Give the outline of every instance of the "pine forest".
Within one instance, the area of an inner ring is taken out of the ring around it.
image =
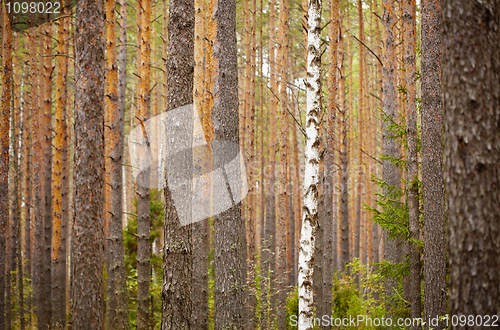
[[[407,329],[411,330],[492,329],[500,327],[500,0],[4,0],[0,2],[1,81],[0,116],[0,330],[102,330]]]

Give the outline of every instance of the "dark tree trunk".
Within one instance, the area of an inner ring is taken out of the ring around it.
[[[214,286],[214,306],[215,310],[214,321],[214,329],[218,330],[227,329],[244,329],[243,308],[243,288],[244,272],[242,256],[244,250],[241,217],[241,203],[235,203],[231,208],[214,217],[214,243],[215,247],[214,262],[214,273],[215,277]],[[218,0],[212,18],[215,25],[215,35],[213,51],[214,63],[214,106],[213,110],[214,140],[227,141],[239,146],[238,121],[238,83],[236,33],[236,4],[234,0]],[[220,159],[226,164],[237,155],[231,152],[224,152]]]
[[[441,20],[443,49],[443,55],[444,132],[444,146],[445,189],[447,193],[447,233],[450,287],[449,296],[449,315],[500,315],[500,274],[498,270],[500,263],[500,228],[498,224],[500,213],[500,99],[500,36],[499,32],[500,14],[500,5],[498,1],[459,0],[453,1],[445,0],[442,4]],[[452,327],[459,329],[482,329],[484,326],[476,325]]]
[[[192,223],[181,226],[180,218],[175,208],[173,197],[168,182],[166,182],[165,195],[165,211],[163,265],[162,312],[162,329],[191,329],[192,303],[191,297],[192,291]],[[169,44],[166,65],[168,80],[167,92],[168,102],[167,110],[169,111],[193,103],[194,53],[194,25],[195,21],[194,0],[172,0],[169,6],[168,40]],[[181,164],[168,164],[177,167]],[[191,209],[189,205],[189,214]]]
[[[71,299],[72,303],[72,330],[98,330],[103,328],[104,322],[103,277],[104,251],[104,218],[103,214],[104,186],[104,78],[105,67],[104,14],[103,2],[82,0],[76,3],[75,68],[75,138],[74,161],[74,210],[71,253],[72,279]]]
[[[421,47],[422,51],[421,66],[422,75],[421,82],[422,95],[421,118],[421,129],[422,185],[424,230],[423,234],[424,244],[424,304],[425,320],[446,314],[446,305],[447,301],[446,286],[445,216],[445,208],[443,182],[443,131],[441,80],[441,51],[440,18],[440,0],[423,0],[421,4]],[[432,327],[437,330],[442,330],[445,326],[442,322]],[[431,327],[427,321],[426,330]]]

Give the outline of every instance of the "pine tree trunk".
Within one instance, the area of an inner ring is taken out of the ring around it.
[[[348,210],[349,200],[349,177],[348,132],[349,128],[348,125],[345,88],[345,69],[344,62],[345,58],[344,53],[344,34],[343,27],[340,23],[339,40],[339,44],[338,63],[340,67],[339,78],[339,89],[338,94],[339,98],[339,116],[338,120],[339,126],[339,136],[338,140],[339,144],[340,171],[339,173],[340,191],[336,191],[336,193],[340,193],[340,222],[334,226],[334,247],[337,251],[333,250],[337,257],[341,251],[340,245],[337,238],[340,236],[338,232],[340,226],[349,224],[349,214]],[[340,258],[337,259],[335,267],[342,271],[344,267],[340,263]],[[340,20],[342,23],[343,17]]]
[[[288,104],[287,95],[287,65],[286,61],[288,48],[289,18],[289,0],[281,0],[280,5],[278,27],[278,54],[277,63],[280,75],[280,157],[278,210],[277,215],[276,246],[276,262],[278,301],[278,329],[282,330],[286,329],[286,255],[286,243],[287,239],[286,224],[289,219],[289,206],[287,174],[288,167],[287,160],[287,156],[288,152],[287,143],[289,136],[287,113]]]
[[[441,19],[443,51],[442,61],[444,106],[444,147],[445,189],[447,193],[447,233],[450,289],[449,294],[449,315],[498,315],[500,311],[500,274],[497,269],[500,262],[500,229],[498,225],[500,214],[500,129],[500,99],[498,94],[500,78],[500,35],[498,31],[500,19],[500,7],[498,1],[446,1],[442,3]],[[477,325],[456,328],[466,328],[479,329],[484,327]]]
[[[0,146],[1,150],[0,159],[0,297],[5,297],[6,289],[8,290],[9,286],[6,287],[6,252],[7,230],[9,219],[9,163],[9,149],[10,107],[10,102],[3,101],[0,122]],[[4,299],[0,299],[0,330],[5,329],[5,317],[6,305]],[[3,11],[3,6],[0,6],[0,14],[4,21],[8,21],[7,16]],[[8,52],[7,47],[2,47],[2,56]],[[3,75],[3,79],[7,80],[10,79],[8,75]],[[2,88],[2,94],[7,92],[8,89]],[[2,37],[2,45],[4,46],[5,37]],[[3,34],[4,25],[1,30],[0,35]],[[2,87],[6,82],[2,80]]]
[[[193,224],[193,267],[192,271],[193,281],[192,301],[194,302],[192,312],[192,328],[203,330],[209,328],[208,293],[208,234],[209,226],[208,219]],[[207,131],[211,129],[211,123],[206,121],[207,111],[211,111],[206,103],[207,101],[208,87],[205,82],[207,70],[206,31],[206,20],[207,10],[205,1],[195,0],[195,20],[194,59],[195,63],[194,74],[194,107],[201,119],[206,141],[209,140]],[[198,175],[209,172],[210,165],[210,159],[203,159],[204,155],[201,151],[200,154],[193,154],[195,163],[201,163],[203,168],[200,173],[195,173]],[[207,212],[210,207],[211,197],[211,186],[203,186],[205,195],[199,206],[200,209],[204,209],[203,213]]]
[[[388,0],[382,0],[383,13],[382,20],[385,28],[384,35],[383,77],[383,91],[384,95],[383,102],[383,110],[385,114],[390,120],[395,121],[397,115],[396,111],[398,98],[396,94],[396,59],[394,37],[395,21],[393,1]],[[383,181],[389,185],[395,187],[401,187],[400,170],[387,159],[383,161],[383,174],[382,172]],[[394,140],[389,137],[393,134],[388,129],[389,122],[383,122],[383,144],[382,153],[387,156],[393,157],[397,157],[399,153],[398,146]],[[397,262],[398,249],[400,249],[398,241],[387,238],[387,232],[384,232],[385,241],[384,258],[394,263]],[[397,287],[397,285],[394,279],[388,279],[385,284],[385,291],[388,296],[392,296]],[[386,314],[392,316],[392,306],[386,302]],[[383,194],[388,196],[389,192],[387,188],[384,188]]]
[[[264,252],[262,257],[264,266],[261,272],[265,281],[263,285],[265,292],[269,292],[266,302],[263,306],[268,306],[265,312],[263,328],[267,328],[273,323],[276,316],[276,285],[275,281],[276,275],[276,180],[275,176],[276,170],[276,145],[277,139],[276,135],[277,129],[277,111],[278,99],[275,97],[278,92],[276,68],[276,43],[275,20],[275,0],[270,0],[269,29],[269,50],[270,82],[269,123],[269,155],[270,171],[268,187],[266,222],[264,231],[263,250]]]
[[[162,291],[162,329],[184,329],[191,328],[192,304],[191,298],[192,292],[192,261],[193,256],[192,227],[191,222],[182,227],[176,212],[172,195],[167,183],[165,190],[165,216],[164,233],[165,237],[163,253],[164,281]],[[194,0],[175,0],[170,2],[169,9],[168,38],[169,44],[166,65],[168,76],[168,111],[193,103],[194,42],[195,14]]]
[[[105,107],[109,127],[107,136],[106,147],[106,176],[105,198],[109,201],[105,204],[109,207],[105,211],[105,217],[107,225],[107,288],[106,329],[129,329],[127,291],[125,273],[122,225],[123,201],[123,187],[122,183],[123,165],[125,98],[126,70],[126,46],[120,47],[119,62],[117,64],[117,41],[115,29],[115,0],[105,0],[106,22],[107,59],[107,77]],[[126,21],[126,3],[122,0],[120,11],[122,18],[121,45],[126,43]]]
[[[43,96],[43,119],[41,123],[44,136],[42,143],[42,152],[44,156],[43,167],[44,211],[44,238],[45,236],[44,249],[45,253],[44,260],[44,274],[46,282],[44,290],[46,298],[43,302],[44,313],[46,314],[47,322],[47,326],[51,328],[51,316],[52,312],[51,305],[51,285],[52,287],[51,269],[52,229],[52,129],[52,40],[52,23],[48,22],[44,24],[43,33],[44,42],[43,57],[40,58],[40,63],[43,64],[43,72],[41,76],[43,80],[43,88],[41,85]]]
[[[304,191],[304,213],[301,232],[301,241],[299,263],[299,330],[313,330],[313,318],[312,273],[313,255],[315,244],[315,239],[318,217],[318,180],[320,153],[321,97],[321,78],[320,73],[321,61],[320,36],[322,0],[310,0],[308,7],[308,37],[307,78],[306,86],[307,94],[306,137]]]
[[[214,240],[215,244],[214,263],[215,282],[214,305],[215,310],[214,321],[214,329],[218,330],[225,329],[243,329],[244,325],[243,298],[243,287],[244,271],[242,261],[244,247],[241,229],[241,206],[239,202],[228,210],[214,217]],[[236,4],[234,0],[219,0],[215,6],[212,18],[215,25],[215,35],[213,51],[214,63],[214,106],[213,111],[214,139],[230,141],[238,146],[239,142],[238,131],[238,96],[236,86],[238,86],[237,55],[236,42]],[[226,154],[223,159],[227,163],[234,155]]]
[[[65,147],[66,132],[65,129],[65,121],[66,93],[64,92],[66,75],[64,75],[64,68],[67,57],[64,56],[64,49],[65,23],[63,19],[56,22],[57,30],[57,48],[56,67],[56,90],[55,113],[55,129],[53,167],[53,198],[54,202],[52,236],[52,258],[51,271],[52,279],[51,283],[52,287],[52,325],[57,329],[64,329],[66,321],[66,256],[63,252],[63,246],[65,242],[62,235],[63,223],[68,220],[63,218],[63,182],[67,180],[63,175],[63,154]]]
[[[407,159],[407,179],[409,185],[407,195],[409,210],[409,228],[410,238],[416,240],[420,239],[419,201],[417,180],[419,173],[418,166],[417,125],[416,92],[416,53],[416,5],[415,0],[405,0],[403,4],[404,8],[404,23],[406,34],[409,40],[405,44],[406,94],[407,138],[408,142]],[[421,318],[421,284],[420,275],[421,269],[419,248],[415,242],[409,242],[409,247],[410,251],[409,255],[410,271],[409,280],[410,288],[409,293],[411,308],[411,318]],[[416,330],[420,327],[415,323],[409,329]]]
[[[138,174],[137,187],[137,232],[138,236],[137,251],[137,267],[138,281],[137,298],[138,302],[137,307],[137,330],[144,330],[150,327],[149,314],[150,252],[151,254],[150,231],[151,226],[150,211],[150,170],[149,168]],[[139,123],[142,127],[145,142],[149,147],[149,142],[148,137],[151,133],[147,131],[145,123],[149,118],[150,114],[150,103],[151,95],[150,91],[151,63],[151,0],[142,0],[138,2],[137,11],[137,15],[139,34],[140,38],[138,40],[140,52],[140,58],[138,62],[139,69],[138,106],[137,116]]]
[[[421,83],[422,95],[421,118],[422,195],[423,199],[424,239],[424,303],[425,321],[432,317],[445,315],[447,310],[446,281],[445,222],[445,205],[443,184],[443,137],[442,133],[443,125],[442,109],[441,54],[440,13],[440,2],[435,0],[422,0],[421,5],[421,70],[422,74]],[[438,330],[444,329],[445,325],[441,322],[431,328]],[[431,327],[427,322],[426,329]]]
[[[94,330],[102,329],[104,324],[103,272],[104,256],[103,208],[104,192],[104,76],[105,67],[104,56],[105,51],[104,30],[104,10],[102,2],[82,0],[76,4],[75,67],[75,114],[74,181],[74,212],[71,250],[72,280],[71,298],[72,304],[72,330]]]

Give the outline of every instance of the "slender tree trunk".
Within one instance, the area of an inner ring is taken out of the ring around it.
[[[137,222],[138,239],[137,248],[137,270],[138,278],[137,330],[143,330],[149,328],[149,294],[150,272],[150,251],[151,253],[150,234],[151,223],[150,214],[150,170],[149,168],[139,174],[137,182],[137,213],[138,217]],[[137,8],[137,16],[139,33],[140,39],[138,39],[140,51],[140,58],[138,62],[139,68],[138,105],[137,117],[140,125],[142,126],[145,142],[148,147],[150,143],[148,139],[149,133],[145,124],[150,115],[150,103],[151,95],[150,91],[151,63],[151,0],[139,0]]]
[[[75,115],[74,184],[74,212],[71,253],[72,279],[71,299],[72,303],[72,330],[98,330],[103,328],[104,322],[103,275],[104,253],[103,211],[104,189],[104,76],[105,67],[104,14],[103,3],[83,0],[76,4],[75,67]]]
[[[6,263],[6,252],[7,228],[9,221],[9,140],[10,118],[10,103],[2,97],[2,108],[0,122],[0,146],[1,150],[0,159],[0,297],[5,297],[6,289],[8,291],[10,287],[6,285],[7,272]],[[0,299],[0,330],[5,329],[6,315],[6,308],[5,299]],[[2,56],[6,64],[5,59],[9,58],[9,42],[3,43],[11,37],[8,31],[2,38]],[[3,12],[3,6],[0,6],[0,14],[3,18],[3,22],[9,21],[6,13]],[[3,73],[2,86],[9,82],[11,76]],[[8,96],[10,92],[10,88],[2,88],[2,94]],[[2,26],[1,35],[4,30],[10,31],[10,25]],[[3,66],[9,74],[9,66]]]
[[[404,23],[408,42],[405,45],[406,92],[407,140],[408,138],[407,163],[407,179],[409,183],[407,195],[409,207],[409,226],[410,238],[416,240],[420,240],[419,200],[417,183],[419,174],[418,163],[416,95],[416,85],[415,81],[416,69],[415,53],[416,49],[416,5],[415,0],[404,0]],[[411,318],[421,318],[421,284],[420,275],[421,269],[419,248],[415,242],[409,242],[410,282],[410,290]],[[416,330],[420,327],[416,324],[411,326],[411,330]]]
[[[395,21],[393,1],[388,0],[382,0],[383,12],[382,20],[385,28],[384,34],[383,81],[383,91],[384,95],[383,102],[383,110],[385,114],[391,120],[395,121],[397,116],[396,109],[397,96],[396,93],[396,59],[394,37]],[[393,187],[400,187],[401,182],[399,169],[387,159],[383,161],[383,173],[382,175],[384,182]],[[389,122],[383,122],[383,143],[382,154],[392,157],[396,157],[399,153],[397,143],[390,137],[392,134],[388,129]],[[385,247],[384,251],[385,259],[393,263],[397,262],[397,257],[398,242],[387,237],[387,232],[384,232],[385,242]],[[397,285],[394,279],[388,279],[385,284],[385,291],[388,296],[392,296],[397,288]],[[392,316],[392,306],[386,302],[386,313]],[[389,196],[389,190],[384,188],[384,195]]]
[[[441,82],[441,51],[440,18],[440,2],[435,0],[423,0],[421,4],[421,47],[422,51],[421,66],[422,77],[421,82],[422,96],[421,123],[422,183],[424,231],[423,235],[424,241],[424,303],[425,321],[432,317],[445,315],[447,302],[446,287],[445,221],[445,207],[443,183],[443,137],[442,132],[443,128]],[[437,330],[443,330],[446,325],[441,322],[437,325],[432,327]],[[425,326],[427,330],[431,327],[428,322]]]
[[[56,66],[55,136],[54,141],[53,174],[53,194],[54,208],[52,234],[52,259],[51,271],[52,279],[51,283],[52,287],[52,324],[57,329],[65,329],[66,320],[66,256],[63,252],[63,244],[65,244],[65,239],[62,235],[63,222],[68,220],[63,218],[62,201],[63,195],[62,184],[67,178],[63,177],[62,159],[65,146],[66,133],[65,128],[65,121],[66,93],[64,93],[65,86],[64,63],[68,58],[64,56],[65,30],[65,25],[64,20],[60,20],[55,23],[58,28],[57,35],[57,51]]]
[[[167,181],[165,192],[165,216],[164,233],[165,237],[163,253],[164,281],[162,291],[162,329],[186,329],[191,328],[192,324],[191,318],[192,314],[192,261],[193,256],[192,227],[191,222],[182,227],[175,208],[173,198]],[[172,0],[169,6],[168,41],[169,39],[168,55],[166,63],[166,68],[168,75],[168,105],[167,110],[172,110],[193,103],[194,42],[195,14],[194,0]]]
[[[34,28],[32,28],[29,36],[30,70],[31,95],[32,123],[34,136],[33,139],[33,168],[34,174],[33,178],[34,186],[34,245],[33,257],[34,261],[33,270],[35,305],[35,311],[37,318],[37,327],[44,330],[48,329],[48,322],[44,307],[45,301],[49,299],[44,293],[46,282],[43,269],[44,261],[44,228],[43,205],[44,193],[42,181],[43,173],[43,168],[42,143],[44,135],[42,123],[43,115],[42,108],[39,101],[42,97],[43,90],[39,84],[39,67],[37,64],[37,42]],[[43,43],[39,49],[40,54],[43,52]],[[39,29],[40,35],[43,31]],[[44,40],[40,37],[39,40]]]
[[[48,22],[44,24],[44,39],[45,37],[43,57],[40,59],[43,63],[43,78],[44,82],[43,87],[43,111],[44,115],[42,123],[42,128],[44,132],[45,138],[42,143],[42,147],[44,155],[44,172],[43,176],[44,184],[44,226],[45,244],[44,271],[46,280],[45,287],[45,294],[47,298],[44,302],[44,307],[47,319],[47,326],[51,327],[51,316],[52,312],[51,303],[51,295],[52,280],[51,276],[52,224],[52,135],[52,40],[52,23]]]
[[[106,328],[111,329],[126,329],[130,327],[129,323],[124,258],[123,236],[122,232],[123,192],[122,180],[123,172],[123,144],[125,108],[126,60],[126,46],[120,46],[119,63],[117,63],[117,53],[115,25],[115,0],[105,0],[106,22],[107,59],[107,77],[105,107],[108,125],[109,125],[106,144],[106,166],[106,177],[105,198],[109,201],[104,215],[107,223],[107,272],[108,276],[107,285]],[[122,15],[122,27],[120,44],[126,44],[126,2],[121,1],[120,11]]]
[[[262,272],[266,281],[264,290],[268,293],[268,297],[264,306],[268,307],[267,314],[264,318],[264,329],[271,326],[268,322],[274,325],[274,319],[276,316],[276,285],[275,281],[276,275],[276,180],[275,176],[276,170],[276,145],[277,139],[276,135],[277,129],[277,110],[278,100],[276,96],[278,92],[276,69],[276,43],[275,20],[275,0],[270,0],[269,7],[270,7],[269,22],[269,46],[270,86],[271,92],[269,106],[269,132],[269,153],[270,171],[268,187],[268,197],[266,217],[266,223],[264,233],[264,249],[265,253],[263,254],[264,266]]]
[[[25,249],[24,252],[24,260],[25,264],[23,277],[27,279],[32,279],[31,235],[31,224],[32,214],[31,210],[32,204],[32,176],[33,176],[31,163],[32,147],[32,122],[31,101],[34,88],[30,86],[29,93],[26,92],[26,105],[23,110],[23,139],[24,139],[22,155],[22,172],[24,184],[23,191],[23,197],[24,207],[23,211],[24,225],[24,237],[23,235]],[[31,324],[31,308],[32,298],[31,300],[32,285],[28,285],[28,293],[26,299],[26,304],[28,315],[28,324]],[[30,85],[31,77],[30,59],[27,59],[27,78],[26,84]],[[32,31],[28,32],[28,50],[29,48],[29,36]]]
[[[192,329],[208,330],[209,325],[208,296],[208,234],[209,226],[208,219],[193,224],[193,284],[192,301],[194,302],[192,312]],[[211,123],[206,120],[207,112],[211,110],[206,103],[208,99],[206,95],[209,91],[205,82],[207,70],[206,31],[206,1],[195,0],[195,21],[194,58],[195,62],[194,73],[194,93],[193,97],[195,110],[201,118],[205,139],[209,140],[209,135],[208,131],[211,130]],[[205,195],[199,206],[205,213],[210,210],[211,194],[211,187],[208,185],[202,187]],[[193,154],[195,163],[201,163],[203,168],[201,172],[195,175],[201,175],[208,172],[211,166],[210,159],[203,158],[204,155],[202,151],[200,154]]]
[[[351,37],[350,36],[352,32],[350,28],[349,0],[346,3],[346,10],[347,18],[346,16],[347,30],[347,53],[349,73],[348,92],[349,125],[348,126],[348,160],[347,169],[350,173],[347,173],[347,185],[344,187],[348,195],[349,193],[349,179],[351,179],[351,186],[354,188],[354,124],[353,91],[353,79],[354,73],[352,65]],[[342,257],[341,264],[341,270],[344,271],[346,266],[350,261],[350,223],[352,219],[352,213],[349,208],[349,196],[346,199],[346,204],[347,216],[343,217],[341,221],[341,253]],[[351,201],[354,201],[355,195],[355,189],[350,189],[352,192]]]
[[[241,225],[241,206],[239,202],[228,210],[216,216],[214,220],[214,240],[215,244],[214,267],[215,279],[214,306],[215,310],[214,321],[214,329],[218,330],[225,329],[243,329],[244,325],[243,300],[243,291],[242,282],[244,278],[244,271],[242,263],[243,251]],[[215,35],[213,52],[214,62],[214,103],[213,114],[214,136],[215,140],[226,140],[238,145],[239,141],[238,132],[238,96],[236,86],[238,86],[236,37],[236,4],[234,0],[218,0],[212,18],[215,25]],[[225,154],[224,157],[226,162],[235,155]]]
[[[339,117],[337,122],[339,123],[339,136],[338,140],[339,144],[340,171],[339,173],[340,191],[335,193],[340,193],[340,223],[335,226],[334,231],[334,249],[338,249],[336,255],[341,251],[337,238],[339,236],[337,233],[339,227],[349,222],[349,214],[348,210],[349,200],[349,178],[348,135],[349,126],[348,125],[346,101],[345,88],[345,69],[344,62],[345,58],[344,53],[344,37],[342,27],[340,23],[339,40],[338,63],[340,67],[339,78],[339,89],[338,94],[339,98]],[[342,270],[343,266],[339,266],[340,257],[335,266]]]
[[[320,37],[322,0],[309,0],[308,9],[308,35],[307,80],[306,84],[307,94],[306,137],[304,191],[304,213],[301,232],[301,241],[299,261],[299,330],[313,330],[313,324],[312,267],[314,256],[315,239],[318,217],[318,182],[320,152],[319,148],[321,138],[320,134],[321,116],[321,79],[320,72],[321,60]]]
[[[500,262],[500,229],[497,224],[500,214],[500,129],[500,99],[498,94],[500,77],[500,35],[498,31],[500,19],[500,7],[498,1],[446,1],[442,3],[441,18],[443,53],[444,137],[444,145],[445,189],[447,193],[447,233],[450,287],[449,296],[449,315],[498,315],[500,311],[500,274],[497,269]],[[484,327],[477,324],[473,325],[455,327],[462,329],[468,328],[479,329]]]
[[[277,219],[276,242],[276,262],[278,301],[277,307],[278,309],[278,330],[286,330],[286,255],[287,251],[286,247],[287,237],[286,224],[289,219],[289,201],[287,187],[287,175],[288,165],[287,161],[289,132],[287,116],[288,105],[287,94],[287,63],[286,63],[288,47],[289,19],[289,0],[281,0],[280,4],[278,30],[278,38],[279,45],[277,62],[280,74],[280,159],[279,182],[279,191]]]

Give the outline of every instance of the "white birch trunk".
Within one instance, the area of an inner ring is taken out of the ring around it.
[[[299,330],[306,330],[313,329],[313,253],[315,246],[316,225],[318,218],[318,198],[320,147],[320,123],[321,111],[320,102],[321,92],[320,69],[321,61],[320,38],[320,29],[322,0],[309,0],[308,11],[308,29],[307,80],[306,84],[307,94],[306,137],[304,186],[304,208],[300,242],[298,283],[299,287]]]

